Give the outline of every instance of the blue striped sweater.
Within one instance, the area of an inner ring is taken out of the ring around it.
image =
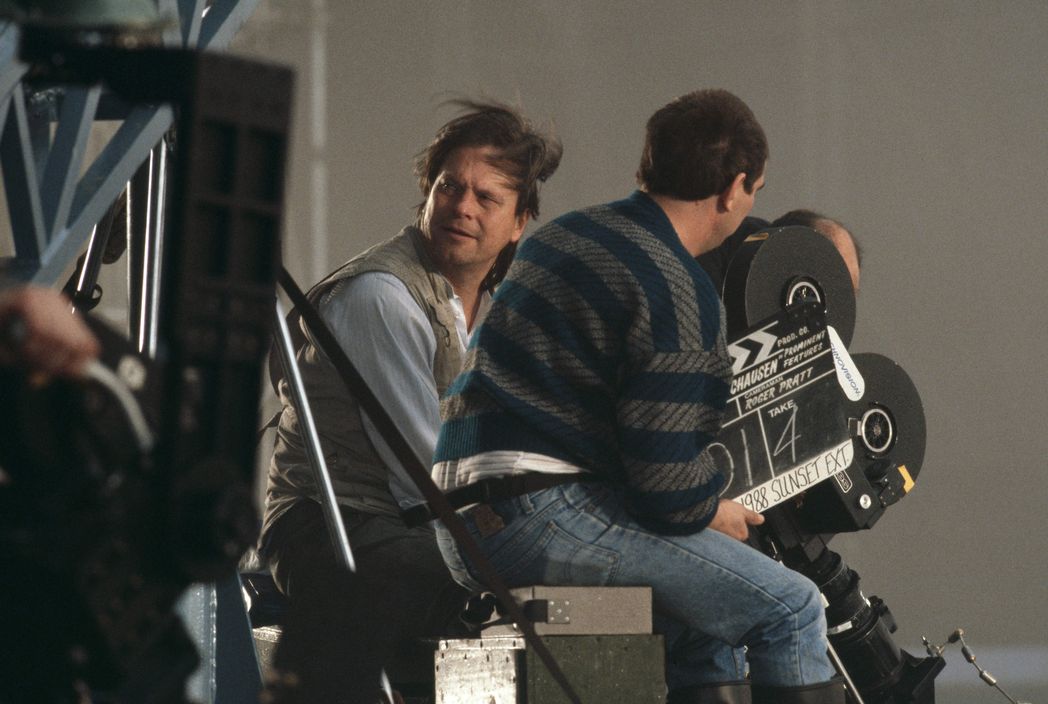
[[[638,191],[627,199],[566,214],[541,228],[523,242],[508,275],[496,293],[490,313],[472,340],[464,371],[449,388],[442,403],[443,423],[434,462],[458,459],[485,452],[504,450],[539,453],[580,466],[624,487],[628,510],[645,526],[660,533],[690,533],[704,528],[712,518],[724,479],[705,450],[718,432],[731,376],[723,332],[723,308],[709,278],[683,246],[660,206]]]

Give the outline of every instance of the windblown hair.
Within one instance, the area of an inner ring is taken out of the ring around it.
[[[465,100],[457,100],[451,102],[467,112],[442,125],[430,145],[415,157],[415,170],[423,197],[427,197],[446,159],[451,152],[460,147],[494,147],[498,153],[491,163],[511,179],[518,194],[516,214],[526,213],[534,219],[539,213],[539,183],[546,181],[556,170],[560,162],[563,150],[560,140],[552,134],[540,131],[515,108],[500,103]],[[417,207],[420,216],[425,205],[425,200]]]
[[[540,131],[515,108],[500,103],[469,100],[450,101],[465,112],[442,126],[429,146],[415,157],[415,171],[424,200],[417,206],[417,218],[420,223],[427,198],[448,156],[459,147],[493,147],[497,153],[489,163],[510,178],[517,193],[516,215],[539,216],[539,184],[546,181],[558,168],[563,150],[560,140],[550,131]],[[510,243],[502,250],[482,287],[489,290],[503,279],[515,253],[517,243]]]

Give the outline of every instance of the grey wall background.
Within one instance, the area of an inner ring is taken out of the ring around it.
[[[565,145],[565,161],[542,195],[544,220],[568,209],[622,196],[631,190],[646,116],[673,97],[698,87],[727,87],[750,103],[768,133],[773,155],[754,213],[771,218],[793,207],[810,206],[840,217],[856,231],[867,250],[853,351],[878,351],[900,362],[921,390],[928,421],[928,452],[916,489],[870,532],[836,539],[833,546],[863,578],[864,592],[885,598],[899,622],[898,643],[918,654],[922,633],[938,641],[961,625],[981,663],[1016,697],[1048,703],[1048,575],[1044,518],[1048,501],[1045,350],[1048,198],[1048,4],[1041,2],[687,2],[559,1],[361,2],[269,0],[263,4],[235,42],[233,50],[294,65],[299,72],[285,257],[293,274],[309,282],[354,253],[397,232],[420,197],[410,172],[410,158],[454,112],[440,102],[457,94],[484,95],[522,104],[532,117],[553,119]],[[948,651],[948,668],[938,681],[940,703],[1005,701],[981,683],[957,651]]]

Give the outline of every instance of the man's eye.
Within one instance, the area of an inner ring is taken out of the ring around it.
[[[457,188],[455,184],[447,180],[443,180],[438,183],[438,187],[442,192],[447,193],[454,193]]]

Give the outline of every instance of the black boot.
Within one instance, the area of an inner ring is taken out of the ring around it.
[[[767,687],[754,685],[752,689],[753,695],[753,704],[846,704],[845,691],[842,680],[834,679],[827,682],[790,687]]]
[[[670,691],[667,700],[667,704],[752,704],[750,687],[748,681],[739,681],[689,686]]]

